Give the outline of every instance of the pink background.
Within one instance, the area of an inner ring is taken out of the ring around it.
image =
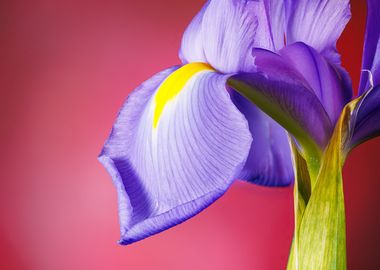
[[[117,215],[116,194],[109,177],[96,158],[109,132],[117,112],[130,91],[153,74],[169,66],[179,63],[177,53],[183,30],[202,5],[203,1],[154,0],[136,1],[82,1],[37,0],[33,1],[1,1],[0,12],[1,49],[0,126],[1,165],[0,176],[0,269],[52,270],[71,269],[200,269],[245,269],[276,270],[285,268],[292,235],[293,222],[292,205],[292,188],[272,189],[236,182],[226,195],[199,215],[181,225],[131,246],[120,246],[116,244],[119,236]],[[380,140],[376,139],[354,150],[344,169],[347,212],[348,250],[349,269],[380,269],[380,210],[380,179],[379,160]],[[359,79],[365,15],[364,1],[352,1],[353,18],[339,43],[344,65],[350,72],[356,87]]]

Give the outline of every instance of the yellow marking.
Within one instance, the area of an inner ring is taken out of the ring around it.
[[[196,73],[207,70],[214,71],[214,69],[209,65],[205,63],[191,63],[183,66],[175,71],[165,79],[158,89],[154,100],[155,102],[155,106],[153,122],[153,127],[156,128],[161,115],[168,101],[174,98],[184,88],[186,84]]]

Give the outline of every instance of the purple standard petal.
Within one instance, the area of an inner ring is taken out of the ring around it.
[[[354,117],[352,118],[351,125],[353,126],[353,130],[352,137],[350,141],[349,148],[351,149],[360,144],[370,139],[380,135],[380,86],[378,86],[366,93],[365,95],[358,105]]]
[[[285,34],[285,13],[283,0],[263,0],[265,5],[266,15],[269,25],[271,35],[274,45],[274,51],[277,51],[283,48],[285,44],[284,40]],[[267,49],[271,49],[269,48],[262,47],[260,48]]]
[[[253,140],[246,163],[238,178],[260,185],[271,186],[286,186],[292,183],[294,177],[290,150],[287,133],[283,128],[272,119],[264,113],[251,102],[235,91],[231,91],[232,99],[239,110],[244,114],[248,121]]]
[[[301,42],[297,42],[281,50],[280,54],[284,59],[287,62],[303,76],[310,86],[324,107],[330,118],[332,123],[336,123],[344,106],[352,99],[352,88],[350,79],[346,71],[345,71],[340,67],[329,63],[324,57],[311,47]]]
[[[380,6],[380,0],[367,0],[367,18],[364,50],[362,67],[365,70],[371,71],[372,75],[368,72],[363,72],[362,74],[359,91],[359,95],[363,94],[366,91],[371,88],[371,80],[373,81],[373,85],[376,86],[380,84],[380,18],[379,14]]]
[[[336,42],[345,27],[351,16],[349,0],[285,0],[285,11],[287,24],[286,37],[286,41],[289,45],[296,42],[303,42],[312,47],[335,63],[340,63],[340,57],[336,51]]]
[[[251,52],[252,48],[256,47],[274,50],[282,47],[284,34],[282,27],[283,14],[282,1],[268,0],[253,1],[233,0],[212,0],[207,2],[201,11],[193,20],[187,29],[184,34],[180,51],[180,57],[183,63],[198,62],[203,62],[208,63],[216,69],[224,73],[231,73],[243,71],[251,71],[254,67]],[[270,17],[272,11],[275,15]]]
[[[261,109],[275,120],[296,137],[299,143],[312,151],[318,151],[326,146],[332,131],[332,124],[329,117],[320,101],[301,74],[296,70],[285,62],[281,56],[264,50],[255,50],[254,54],[259,72],[249,73],[242,73],[232,76],[228,81],[229,85],[235,89],[241,94],[256,104]]]
[[[169,69],[155,76],[143,84],[131,94],[121,111],[99,158],[113,178],[119,196],[119,213],[121,229],[121,244],[129,244],[169,228],[186,220],[199,212],[220,197],[232,183],[245,163],[252,140],[247,121],[232,102],[226,87],[226,77],[209,70],[200,71],[192,76],[175,96],[171,96],[161,112],[157,125],[154,125],[155,114],[157,107],[157,94],[173,74],[166,78],[175,69]]]

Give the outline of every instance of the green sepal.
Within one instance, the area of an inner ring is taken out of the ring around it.
[[[295,234],[290,255],[287,270],[344,270],[347,268],[346,259],[346,239],[345,216],[344,199],[342,175],[342,168],[346,157],[345,146],[346,140],[350,133],[349,128],[349,122],[354,107],[356,106],[357,99],[345,107],[337,124],[331,139],[322,157],[320,168],[315,180],[311,179],[310,184],[315,183],[311,190],[311,196],[307,199],[309,193],[305,193],[305,189],[309,190],[309,185],[304,162],[294,162],[296,171],[295,196]],[[293,146],[293,160],[299,160],[299,154]],[[309,169],[309,177],[314,178]]]
[[[331,135],[331,122],[321,103],[314,94],[310,90],[299,84],[279,83],[273,74],[249,73],[242,73],[228,78],[228,85],[250,101],[278,123],[292,135],[297,142],[296,144],[299,149],[301,154],[309,159],[308,165],[318,169],[320,165],[320,160],[323,150],[327,144],[328,137]],[[325,139],[318,138],[320,134],[313,133],[310,129],[310,124],[305,124],[303,114],[313,112],[315,124],[321,126],[322,137]],[[302,111],[307,108],[310,111]],[[297,93],[304,93],[298,96]]]

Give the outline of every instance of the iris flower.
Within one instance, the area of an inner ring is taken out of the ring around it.
[[[376,13],[380,8],[378,0],[368,0],[368,14],[362,76],[359,95],[354,101],[350,77],[340,64],[340,57],[336,49],[336,42],[350,17],[349,0],[262,0],[254,1],[232,0],[209,0],[194,18],[184,33],[179,54],[182,64],[163,70],[142,84],[130,94],[122,108],[99,158],[113,179],[118,195],[121,244],[130,244],[176,225],[195,215],[219,198],[237,178],[256,184],[270,186],[287,186],[295,180],[295,233],[288,269],[315,269],[306,266],[313,260],[316,269],[345,269],[344,208],[341,171],[346,156],[353,147],[380,134],[380,18]]]

